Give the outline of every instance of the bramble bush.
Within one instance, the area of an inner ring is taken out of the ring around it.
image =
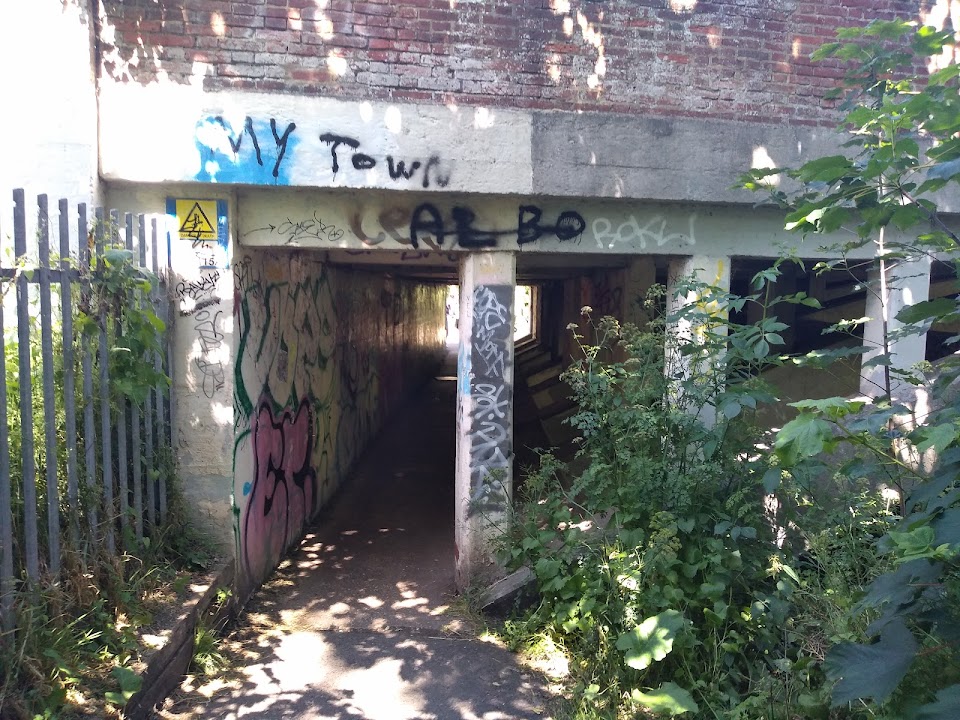
[[[530,565],[540,587],[540,606],[505,627],[515,646],[546,636],[572,660],[572,718],[616,718],[677,715],[765,720],[803,718],[941,720],[960,717],[960,486],[960,408],[951,400],[926,415],[913,415],[901,391],[910,386],[925,388],[934,399],[955,395],[960,364],[952,355],[935,369],[898,367],[893,356],[897,341],[936,322],[957,323],[960,313],[956,294],[911,305],[885,323],[882,341],[862,363],[862,372],[881,369],[876,398],[833,398],[792,403],[798,414],[773,436],[757,426],[755,410],[775,396],[761,381],[763,370],[782,363],[819,366],[850,355],[848,346],[792,358],[778,352],[786,326],[767,309],[753,326],[730,321],[750,302],[773,308],[785,302],[817,306],[806,294],[770,297],[786,256],[753,279],[753,294],[742,298],[690,279],[679,284],[674,310],[637,327],[587,316],[593,337],[577,337],[582,356],[565,374],[579,407],[571,422],[581,435],[577,462],[566,464],[547,452],[529,475],[504,552],[511,566]],[[850,67],[837,96],[842,98],[848,153],[813,160],[798,169],[756,169],[740,178],[739,187],[761,192],[785,209],[787,229],[808,234],[848,230],[847,241],[824,252],[840,259],[815,265],[814,272],[853,267],[849,255],[871,245],[879,282],[869,285],[886,317],[900,264],[928,256],[959,266],[958,237],[937,211],[937,194],[960,180],[960,68],[954,62],[928,74],[925,70],[953,41],[951,34],[900,22],[875,22],[863,28],[844,29],[814,57],[837,59]],[[849,317],[829,330],[854,334],[862,320]],[[879,483],[899,490],[898,503],[880,498]],[[824,501],[818,490],[826,485],[840,501]],[[786,190],[769,182],[776,174],[787,180]],[[648,308],[662,307],[662,289]]]
[[[866,547],[889,564],[883,574],[858,588],[848,616],[874,615],[861,638],[833,644],[823,665],[832,687],[832,706],[872,717],[907,718],[951,718],[960,716],[960,527],[960,409],[951,397],[960,373],[957,354],[946,357],[932,373],[929,367],[903,368],[895,363],[895,343],[930,327],[931,323],[955,323],[960,316],[956,293],[909,305],[891,318],[891,294],[912,262],[930,260],[960,266],[960,238],[938,211],[939,192],[955,188],[960,178],[960,66],[954,61],[954,34],[898,21],[874,22],[863,28],[840,29],[837,41],[819,48],[814,58],[841,60],[849,68],[837,93],[845,113],[842,125],[850,137],[844,154],[816,159],[795,170],[753,171],[741,178],[742,187],[763,192],[787,210],[787,227],[804,234],[849,230],[847,242],[828,248],[841,256],[836,265],[848,266],[848,253],[873,246],[878,282],[866,288],[878,299],[885,322],[882,341],[862,367],[883,369],[875,399],[836,398],[794,403],[801,413],[781,430],[775,449],[788,476],[824,470],[823,450],[843,446],[852,458],[835,470],[847,479],[870,477],[896,488],[901,497],[895,521]],[[782,172],[795,183],[795,191],[785,192],[767,182],[771,173]],[[926,394],[934,411],[918,415],[909,402],[911,395]],[[948,348],[960,338],[947,339]]]

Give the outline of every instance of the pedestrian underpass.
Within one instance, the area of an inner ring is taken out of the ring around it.
[[[558,263],[526,267],[499,286],[479,285],[494,305],[474,305],[470,295],[454,309],[448,299],[450,285],[458,282],[458,267],[450,257],[405,266],[386,253],[374,263],[304,251],[249,247],[233,267],[238,341],[234,392],[236,412],[233,509],[240,593],[243,598],[268,577],[287,551],[299,541],[311,519],[362,477],[351,473],[365,462],[384,423],[401,415],[417,435],[409,443],[425,446],[447,484],[440,490],[415,486],[401,494],[433,518],[429,526],[450,526],[453,546],[442,561],[443,573],[453,573],[464,540],[470,543],[474,512],[501,509],[512,495],[513,473],[534,460],[533,448],[550,444],[547,427],[557,440],[560,423],[554,418],[569,410],[570,401],[559,380],[564,350],[542,343],[541,334],[563,340],[554,328],[560,316],[575,316],[585,270]],[[424,392],[444,394],[448,416],[440,422],[448,434],[437,433],[414,404]],[[457,526],[457,502],[443,508],[432,501],[456,494],[458,442],[469,485]],[[465,421],[457,403],[472,393],[488,395],[477,414]],[[515,308],[517,304],[530,306],[515,354]],[[396,453],[374,452],[375,460],[393,465]],[[465,352],[473,355],[473,370],[463,371]],[[394,468],[400,479],[406,471]]]
[[[499,570],[490,548],[492,535],[500,530],[523,469],[536,461],[536,448],[557,446],[566,457],[573,456],[573,430],[567,422],[575,407],[560,373],[578,352],[568,325],[589,339],[591,331],[580,310],[588,305],[594,318],[609,314],[626,321],[642,321],[640,299],[647,286],[671,283],[670,260],[609,255],[521,255],[503,267],[472,268],[455,253],[422,253],[413,258],[387,252],[364,255],[249,247],[234,267],[239,338],[236,363],[236,406],[240,414],[234,447],[234,515],[242,594],[249,594],[279,564],[287,549],[297,544],[313,518],[380,465],[393,477],[385,510],[409,517],[414,506],[420,522],[446,535],[420,544],[438,553],[422,563],[459,590],[495,579]],[[822,276],[793,270],[783,274],[774,291],[785,294],[801,291],[822,299],[821,308],[781,303],[773,310],[791,325],[784,351],[800,352],[838,342],[822,332],[838,315],[866,305],[862,279],[851,273]],[[767,375],[787,399],[856,392],[860,367],[847,363],[826,374],[790,368],[772,368]],[[734,259],[725,272],[732,291],[746,295],[764,260]],[[411,437],[388,450],[376,449],[379,430],[399,417],[411,429]],[[426,449],[426,455],[405,470],[398,454],[401,445]],[[760,304],[748,304],[732,321],[753,322],[762,315]],[[764,419],[777,425],[791,412],[785,405],[765,410]],[[419,404],[425,393],[437,399],[428,418]],[[354,505],[359,521],[371,505]],[[437,487],[426,487],[427,478],[439,478]],[[374,554],[382,541],[364,547]],[[503,273],[491,281],[484,272]],[[518,332],[517,317],[528,325]]]

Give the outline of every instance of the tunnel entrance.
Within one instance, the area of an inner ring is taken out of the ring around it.
[[[436,617],[439,624],[460,579],[455,572],[471,511],[462,512],[459,484],[491,475],[490,468],[503,468],[509,484],[491,506],[508,503],[523,482],[524,470],[536,464],[539,448],[559,448],[560,456],[573,457],[575,432],[567,421],[577,409],[561,374],[578,352],[569,325],[588,335],[581,309],[588,305],[593,318],[611,314],[622,321],[643,321],[642,298],[652,284],[669,285],[677,259],[666,256],[517,254],[507,279],[496,284],[467,277],[465,255],[442,253],[303,251],[251,248],[238,265],[237,281],[241,337],[238,364],[243,383],[237,395],[251,407],[251,425],[238,431],[238,442],[250,445],[251,466],[236,469],[239,550],[250,584],[259,584],[306,528],[307,538],[290,567],[317,580],[305,607],[323,626],[346,622],[373,627],[384,623]],[[822,332],[840,316],[865,314],[865,269],[839,268],[823,275],[800,269],[782,276],[777,292],[804,292],[820,301],[820,307],[782,305],[775,309],[790,325],[784,352],[801,352],[837,342]],[[856,393],[859,364],[834,368],[829,377],[772,367],[768,377],[790,401],[822,391],[843,395]],[[765,260],[733,258],[716,276],[736,294],[747,295],[757,272],[770,265]],[[487,455],[476,451],[494,431],[506,433]],[[493,324],[497,326],[499,359],[487,362]],[[759,305],[730,316],[732,322],[753,322]],[[481,374],[499,362],[503,381],[500,385]],[[490,316],[490,303],[477,310],[480,297],[503,306]],[[465,413],[464,394],[473,394],[474,408]],[[774,412],[767,420],[776,425],[784,419]]]
[[[234,498],[238,549],[246,589],[258,586],[306,532],[293,569],[320,578],[309,612],[323,613],[321,625],[352,617],[362,624],[382,623],[387,614],[435,612],[452,590],[458,551],[454,494],[458,451],[475,461],[478,440],[465,447],[456,431],[469,432],[456,406],[466,377],[457,364],[469,337],[457,344],[461,309],[459,256],[441,253],[418,253],[414,259],[397,252],[365,253],[249,247],[235,265],[239,328],[237,395],[250,420],[237,427]],[[535,461],[534,449],[554,444],[544,429],[545,410],[558,430],[570,402],[559,378],[567,348],[557,343],[559,319],[577,317],[584,289],[608,273],[623,273],[624,258],[600,257],[590,266],[583,256],[560,258],[540,254],[535,263],[521,258],[509,288],[509,347],[511,380],[497,406],[513,412],[508,444],[494,448],[498,456],[509,454],[511,476]]]
[[[514,295],[514,302],[513,306],[515,310],[513,340],[519,342],[531,336],[533,332],[532,317],[534,287],[528,284],[517,284]],[[448,344],[457,344],[459,340],[460,289],[458,284],[451,284],[447,286],[446,304],[446,339]]]

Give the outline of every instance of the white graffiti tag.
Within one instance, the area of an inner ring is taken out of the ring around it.
[[[501,302],[491,288],[484,286],[477,286],[474,296],[473,333],[475,350],[486,363],[486,375],[503,379],[506,359],[506,337],[501,328],[509,327],[510,313],[505,304]]]
[[[471,363],[473,374],[470,380],[470,394],[473,398],[470,459],[471,473],[471,512],[497,511],[504,509],[509,501],[510,464],[512,455],[510,421],[511,386],[509,382],[511,350],[513,287],[504,285],[490,286],[480,285],[474,291],[472,359]]]
[[[696,242],[694,229],[696,217],[696,212],[688,217],[689,228],[687,233],[679,232],[667,233],[667,221],[662,215],[655,215],[642,226],[633,213],[615,229],[612,221],[604,216],[593,219],[592,230],[600,249],[613,249],[621,244],[646,250],[648,244],[659,248],[669,244],[694,246]]]
[[[509,408],[509,399],[501,399],[505,392],[506,386],[502,384],[497,385],[483,383],[475,385],[474,413],[475,417],[488,421],[504,419]]]

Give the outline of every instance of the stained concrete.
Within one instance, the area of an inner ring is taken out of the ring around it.
[[[546,681],[520,664],[514,655],[498,644],[477,639],[476,628],[454,594],[454,524],[455,356],[446,367],[397,415],[370,447],[329,511],[317,518],[300,547],[281,565],[275,577],[252,597],[231,640],[238,644],[236,667],[226,682],[173,696],[162,713],[163,718],[255,719],[296,718],[306,720],[341,718],[377,720],[431,719],[438,720],[549,718]]]

